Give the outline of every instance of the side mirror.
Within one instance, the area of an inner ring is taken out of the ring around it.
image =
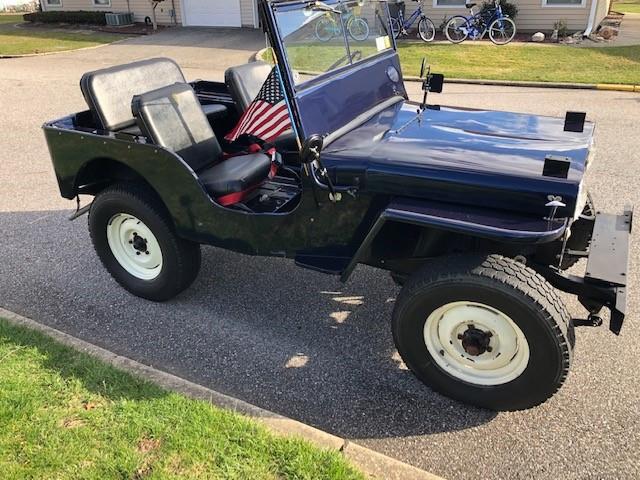
[[[320,154],[322,150],[324,142],[324,136],[317,134],[313,134],[304,141],[301,152],[300,158],[302,163],[309,164],[318,161],[320,158]]]
[[[443,74],[429,74],[425,82],[424,83],[423,88],[425,91],[437,93],[442,93],[443,89],[444,82],[444,78],[445,78]]]

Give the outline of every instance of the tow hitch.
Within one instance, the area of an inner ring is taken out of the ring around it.
[[[633,207],[626,207],[623,215],[617,215],[597,212],[596,215],[586,271],[584,278],[566,273],[546,266],[540,266],[535,269],[555,288],[578,296],[579,300],[589,313],[587,320],[574,320],[575,326],[598,326],[603,323],[599,314],[603,307],[607,307],[611,312],[609,329],[616,334],[620,333],[626,313],[626,293],[630,238],[633,222]]]

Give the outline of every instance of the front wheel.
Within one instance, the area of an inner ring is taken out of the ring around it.
[[[369,36],[370,30],[368,25],[366,21],[361,18],[353,17],[348,23],[347,28],[349,35],[356,41],[365,41]]]
[[[574,340],[572,323],[566,309],[553,288],[533,270],[513,260],[497,255],[452,257],[431,263],[412,277],[399,295],[393,315],[393,331],[395,343],[403,360],[418,378],[435,390],[459,401],[494,410],[521,410],[541,404],[553,395],[563,383],[569,371]]]
[[[151,190],[137,185],[121,184],[110,187],[99,193],[92,204],[88,221],[91,238],[95,249],[105,268],[119,284],[134,295],[153,301],[167,301],[187,288],[195,279],[199,271],[201,259],[199,245],[180,238],[176,235],[172,223],[161,202]]]
[[[505,45],[512,41],[516,33],[516,24],[509,18],[506,17],[497,19],[491,23],[488,29],[489,38],[495,45]]]
[[[397,40],[401,36],[402,32],[402,26],[401,22],[397,19],[392,17],[391,22],[391,28],[393,37]]]
[[[429,42],[433,41],[435,37],[436,31],[435,25],[433,23],[430,19],[426,17],[422,17],[419,23],[419,35],[421,39],[425,42]]]
[[[470,26],[466,18],[462,16],[453,16],[447,23],[445,27],[445,36],[450,42],[455,44],[463,42],[469,35],[470,30]]]

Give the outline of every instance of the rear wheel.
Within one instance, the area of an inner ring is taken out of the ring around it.
[[[513,20],[505,17],[497,19],[490,24],[488,30],[489,37],[492,42],[497,45],[503,45],[512,41],[516,33],[516,26]]]
[[[337,33],[337,27],[336,23],[332,20],[327,18],[323,18],[318,21],[315,26],[315,32],[316,36],[320,41],[327,42],[333,38]]]
[[[463,42],[469,35],[470,27],[466,18],[462,16],[453,16],[447,23],[445,27],[445,35],[449,41],[455,44]]]
[[[361,18],[354,17],[348,22],[347,29],[349,34],[354,40],[359,41],[365,41],[369,36],[370,30],[368,25],[366,21]]]
[[[195,279],[199,271],[201,258],[199,245],[182,239],[177,236],[166,211],[154,192],[140,186],[121,184],[110,187],[98,194],[91,207],[89,218],[89,229],[94,247],[105,268],[120,285],[136,296],[155,301],[169,300],[187,288]]]
[[[422,17],[419,23],[419,35],[421,39],[425,42],[429,42],[433,41],[435,37],[436,31],[435,25],[433,23],[430,19],[426,17]]]
[[[393,316],[393,335],[400,355],[417,377],[435,390],[460,401],[495,410],[517,410],[529,408],[544,402],[558,390],[567,376],[572,356],[573,327],[566,309],[553,288],[534,271],[515,261],[495,254],[484,257],[453,257],[434,262],[416,274],[409,280],[398,298]]]

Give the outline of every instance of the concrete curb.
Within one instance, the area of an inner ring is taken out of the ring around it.
[[[482,85],[507,86],[541,88],[572,89],[595,90],[623,91],[626,92],[640,92],[640,85],[610,84],[596,84],[574,83],[550,82],[520,81],[508,81],[480,79],[468,79],[446,78],[444,83],[459,84]],[[419,82],[422,81],[419,77],[413,76],[405,76],[405,81]]]
[[[252,418],[277,435],[302,438],[322,448],[339,451],[352,463],[371,478],[383,480],[442,480],[441,478],[412,466],[313,427],[202,386],[119,355],[80,339],[0,307],[0,317],[8,320],[11,324],[28,328],[42,333],[65,345],[88,354],[108,364],[149,381],[163,388],[180,393],[193,398],[209,402],[215,406],[236,412]]]
[[[543,88],[570,89],[593,90],[601,90],[631,92],[636,92],[640,93],[640,85],[610,84],[595,84],[573,83],[551,82],[521,81],[510,81],[479,79],[469,79],[445,78],[445,83],[456,84],[483,85]],[[251,61],[256,61],[261,60],[268,47],[255,53]],[[403,80],[413,82],[420,82],[423,80],[416,76],[405,76]],[[312,72],[300,71],[300,73],[318,74],[318,72]]]

